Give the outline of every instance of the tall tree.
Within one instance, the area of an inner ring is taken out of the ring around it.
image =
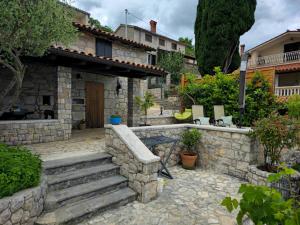
[[[195,25],[195,51],[197,60],[201,74],[207,74],[212,73],[215,66],[221,66],[224,73],[227,73],[237,69],[240,61],[239,52],[239,38],[252,27],[255,21],[254,15],[257,3],[256,0],[199,0]]]
[[[62,44],[67,45],[76,38],[76,29],[72,26],[73,15],[73,11],[57,0],[0,0],[0,6],[1,10],[0,17],[0,64],[9,70],[10,74],[3,74],[0,76],[7,76],[12,75],[10,82],[4,90],[0,90],[0,112],[7,109],[13,105],[18,98],[21,91],[23,79],[26,71],[26,66],[22,61],[22,57],[27,56],[42,56],[51,44],[59,43]],[[10,101],[4,105],[4,98],[9,94],[13,95]]]
[[[185,44],[186,48],[184,49],[186,49],[185,54],[191,56],[195,56],[195,48],[192,42],[192,39],[190,39],[187,37],[181,37],[177,40],[179,40],[179,42]]]

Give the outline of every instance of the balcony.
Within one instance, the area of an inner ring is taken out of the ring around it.
[[[290,96],[296,94],[300,95],[300,86],[285,86],[281,87],[275,87],[275,95],[278,96]]]
[[[255,68],[259,67],[272,66],[286,64],[297,62],[300,62],[300,50],[291,52],[276,54],[267,56],[259,57],[252,59],[249,60],[248,64],[248,68]]]

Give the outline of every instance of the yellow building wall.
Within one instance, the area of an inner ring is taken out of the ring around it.
[[[256,72],[258,71],[267,79],[270,84],[272,88],[272,90],[274,90],[275,84],[275,67],[266,67],[266,68],[252,69],[248,70],[246,76],[246,81],[249,82],[250,82]]]

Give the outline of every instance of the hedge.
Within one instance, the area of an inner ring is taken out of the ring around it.
[[[16,147],[8,146],[4,144],[0,144],[0,199],[6,196],[10,196],[19,191],[25,189],[37,186],[40,182],[41,172],[41,161],[39,156],[33,154],[27,149],[23,147]]]

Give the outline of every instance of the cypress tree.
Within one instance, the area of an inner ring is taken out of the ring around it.
[[[256,0],[199,0],[195,25],[195,49],[196,57],[199,67],[200,74],[210,74],[213,72],[213,68],[220,65],[225,73],[231,72],[238,68],[240,63],[239,48],[239,38],[252,27],[255,21],[254,15],[257,3]]]

